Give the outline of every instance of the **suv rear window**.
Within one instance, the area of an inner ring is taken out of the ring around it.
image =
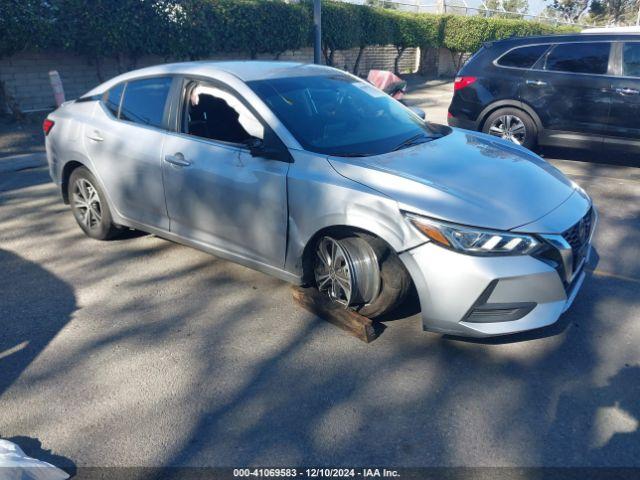
[[[162,77],[131,81],[127,83],[123,99],[120,110],[120,119],[127,120],[135,123],[157,127],[161,127],[164,114],[165,106],[172,79],[171,77]]]
[[[510,67],[525,68],[527,69],[532,67],[544,52],[548,49],[549,45],[535,45],[516,48],[506,53],[506,54],[499,58],[497,64],[501,66]]]
[[[548,55],[546,61],[546,70],[577,73],[596,74],[606,74],[608,69],[610,47],[610,43],[571,43],[556,45]]]

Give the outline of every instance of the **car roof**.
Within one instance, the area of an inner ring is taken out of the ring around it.
[[[208,75],[222,72],[233,75],[246,82],[256,80],[288,77],[335,74],[336,70],[332,68],[320,65],[308,64],[297,62],[273,61],[261,61],[247,60],[245,61],[199,61],[165,64],[158,65],[128,72],[132,77],[171,73],[176,74],[191,74]]]
[[[640,34],[634,33],[594,33],[585,32],[573,34],[547,35],[523,37],[512,37],[495,41],[487,42],[488,45],[524,44],[531,43],[538,43],[579,42],[607,41],[630,40],[636,40],[640,41]]]
[[[334,68],[320,65],[281,61],[261,61],[247,60],[245,61],[198,61],[163,64],[156,65],[127,72],[110,79],[86,93],[83,97],[100,94],[119,83],[143,77],[162,75],[195,75],[207,77],[216,77],[221,74],[234,76],[244,82],[277,78],[328,75],[334,75],[338,73],[346,73]]]

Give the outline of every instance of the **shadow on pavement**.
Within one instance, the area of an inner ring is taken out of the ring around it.
[[[24,259],[13,253],[0,249],[0,264],[2,268],[0,279],[0,397],[69,321],[76,308],[76,300],[72,287],[39,265]]]
[[[25,436],[16,436],[5,439],[16,444],[22,449],[27,456],[49,463],[63,470],[72,477],[76,474],[77,470],[75,463],[66,457],[53,453],[52,450],[43,449],[40,440]]]

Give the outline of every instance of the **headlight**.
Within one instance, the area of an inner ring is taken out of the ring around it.
[[[476,255],[490,255],[494,256],[505,255],[528,255],[540,247],[541,243],[530,235],[488,230],[446,223],[410,213],[405,213],[406,218],[422,233],[431,240],[440,246],[467,254]]]

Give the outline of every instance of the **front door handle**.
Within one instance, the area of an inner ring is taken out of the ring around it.
[[[537,86],[547,86],[548,84],[547,82],[539,80],[526,80],[526,82],[524,82],[528,85]]]
[[[191,165],[192,162],[186,159],[182,153],[178,152],[173,155],[166,155],[165,157],[165,161],[171,164],[176,166],[185,167]]]
[[[615,91],[619,94],[624,96],[631,95],[638,95],[640,92],[640,90],[629,88],[616,88]]]
[[[102,142],[104,139],[98,130],[93,130],[93,132],[92,133],[87,135],[87,137],[91,140],[98,142]]]

